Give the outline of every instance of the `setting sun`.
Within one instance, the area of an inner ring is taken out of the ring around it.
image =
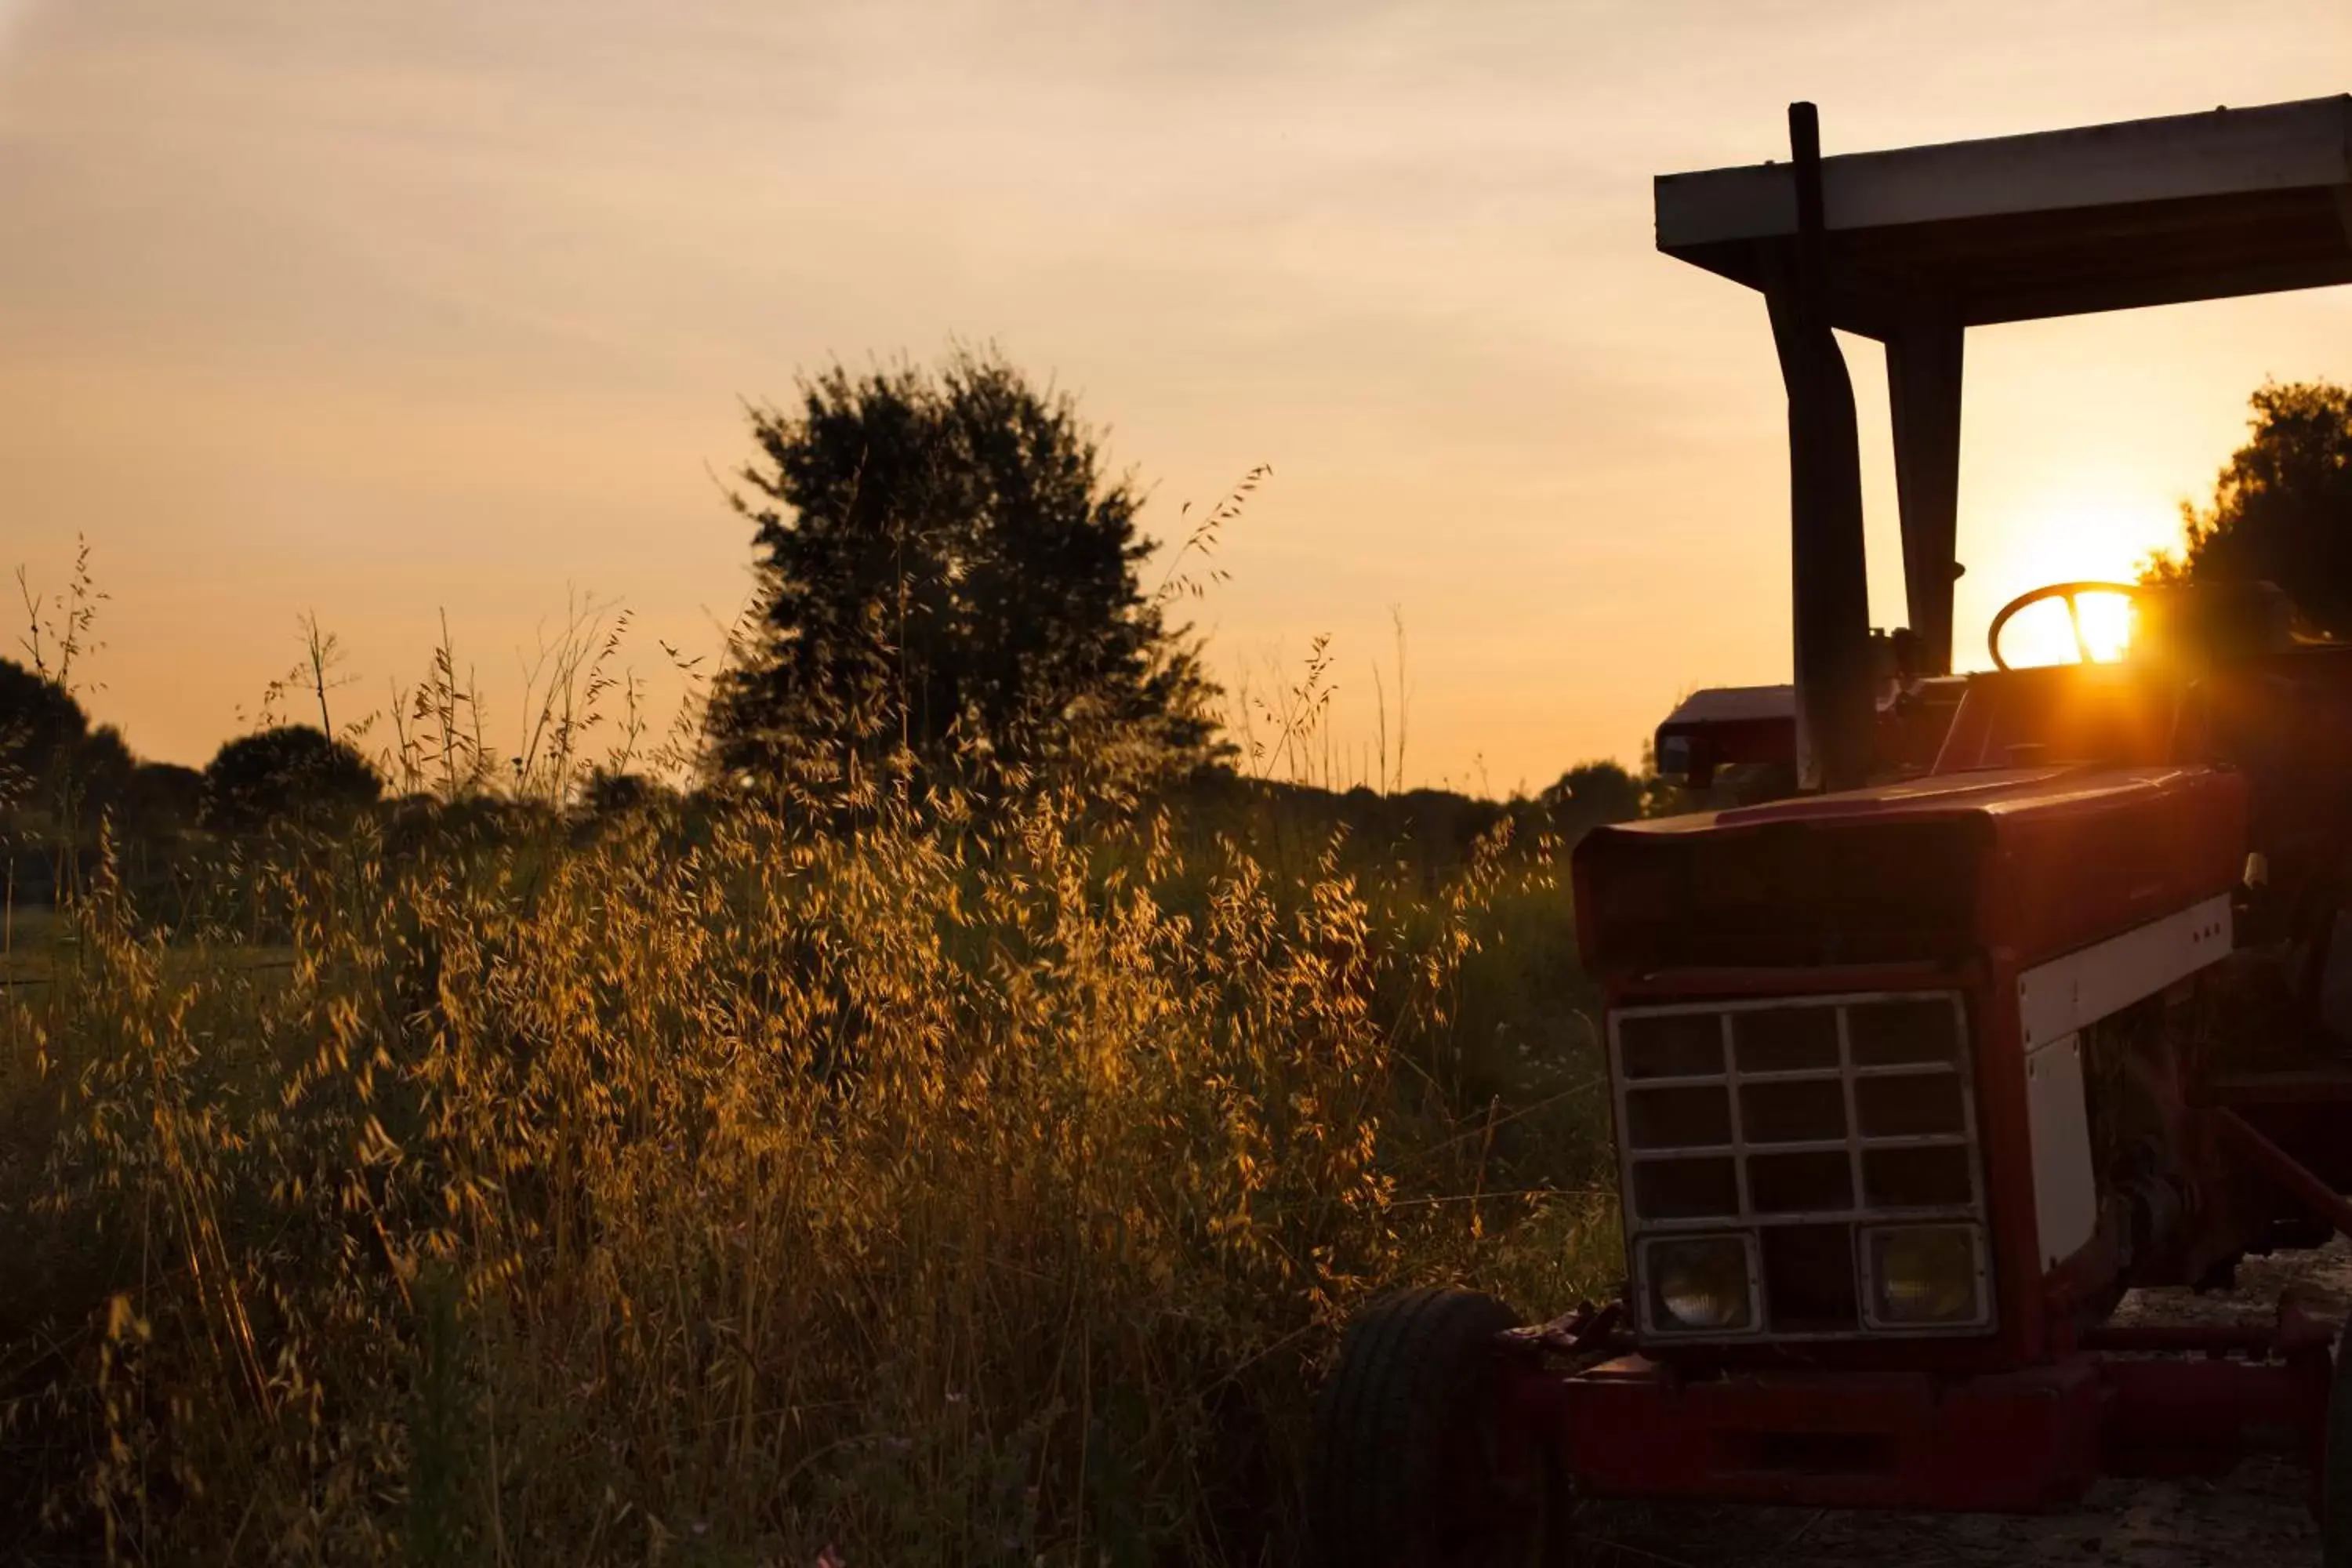
[[[2116,591],[2088,591],[2074,595],[2071,606],[2065,598],[2053,597],[2024,608],[2001,630],[2000,655],[2013,668],[2076,662],[2085,655],[2094,662],[2112,662],[2124,657],[2129,646],[2131,624],[2129,596]]]
[[[2067,582],[2133,583],[2149,554],[2177,545],[2179,535],[2178,502],[2155,490],[2143,477],[2103,470],[2043,499],[2011,509],[1978,542],[1961,541],[1971,567],[1958,587],[1956,655],[1960,668],[1980,668],[1990,662],[1983,636],[2002,605],[2038,587]],[[2002,633],[2002,656],[2011,666],[2074,662],[2079,654],[2063,600],[2053,600],[2021,610]],[[2120,658],[2129,638],[2128,600],[2117,594],[2085,594],[2076,599],[2082,637],[2095,660]]]

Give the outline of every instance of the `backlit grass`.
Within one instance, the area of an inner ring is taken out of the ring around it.
[[[950,799],[806,805],[648,806],[591,823],[553,815],[494,832],[282,836],[241,857],[237,896],[165,939],[100,865],[89,893],[32,942],[47,983],[0,989],[1,1527],[40,1552],[151,1563],[1270,1563],[1293,1562],[1307,1395],[1340,1321],[1366,1294],[1403,1279],[1471,1279],[1547,1312],[1595,1288],[1614,1259],[1596,1057],[1549,847],[1494,841],[1443,868],[1315,831],[1240,842],[1182,809],[1105,826],[1053,795],[981,819]]]

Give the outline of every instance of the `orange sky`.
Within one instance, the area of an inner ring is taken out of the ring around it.
[[[1583,756],[1626,758],[1683,689],[1787,677],[1783,404],[1763,310],[1751,295],[1651,249],[1650,175],[1782,155],[1786,101],[1816,99],[1831,152],[2315,96],[2352,89],[2352,6],[2342,0],[2137,3],[1328,3],[798,5],[764,0],[0,0],[0,559],[54,586],[85,532],[108,592],[92,706],[145,754],[199,763],[296,656],[295,616],[311,607],[351,647],[349,711],[423,672],[442,609],[510,729],[518,657],[576,590],[628,601],[653,674],[658,637],[709,649],[748,593],[749,542],[710,479],[746,452],[738,399],[788,395],[795,368],[993,338],[1015,362],[1070,389],[1154,489],[1157,531],[1261,460],[1277,470],[1223,551],[1233,579],[1202,607],[1218,670],[1294,671],[1315,634],[1332,635],[1342,751],[1372,741],[1372,661],[1390,658],[1391,605],[1410,632],[1412,779],[1537,788]],[[2127,574],[2236,445],[2247,392],[2265,376],[2352,375],[2352,289],[1972,332],[1958,609],[1965,654],[2000,600],[2043,579]],[[1900,618],[1880,366],[1870,344],[1848,344],[1863,397],[1879,618]]]

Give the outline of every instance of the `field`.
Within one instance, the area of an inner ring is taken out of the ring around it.
[[[1397,1280],[1465,1279],[1549,1311],[1606,1286],[1616,1262],[1603,1099],[1559,851],[1526,812],[1448,828],[1374,800],[1236,784],[1118,815],[1047,792],[1014,804],[891,795],[488,814],[436,809],[250,841],[213,868],[215,896],[163,919],[97,854],[63,913],[12,910],[0,1006],[0,1542],[40,1559],[155,1563],[1290,1563],[1312,1387],[1352,1306]]]

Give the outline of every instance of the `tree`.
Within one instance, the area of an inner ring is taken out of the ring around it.
[[[1591,826],[1630,820],[1643,816],[1645,782],[1612,760],[1579,763],[1537,797],[1561,831],[1572,835]]]
[[[2284,592],[2313,627],[2336,637],[2352,637],[2352,390],[2326,382],[2267,384],[2252,395],[2252,436],[2221,472],[2210,509],[2183,505],[2185,541],[2181,553],[2151,558],[2142,576],[2152,583],[2269,581]]]
[[[139,763],[127,776],[118,805],[126,831],[138,837],[163,837],[195,825],[201,816],[205,795],[205,775],[197,770],[169,763]]]
[[[674,793],[662,783],[641,773],[600,766],[591,767],[581,792],[581,802],[590,815],[599,816],[620,815],[643,808],[655,802],[676,799]]]
[[[63,820],[89,819],[115,804],[136,765],[118,730],[109,725],[93,730],[80,703],[59,680],[0,658],[0,807],[37,807]]]
[[[307,725],[284,725],[226,742],[204,772],[208,822],[233,830],[255,826],[273,818],[341,813],[375,801],[382,792],[382,778],[354,748]]]
[[[959,350],[934,374],[907,367],[853,376],[840,367],[803,384],[795,409],[754,409],[751,425],[760,457],[739,475],[749,490],[731,499],[753,524],[761,584],[754,627],[735,666],[716,683],[708,727],[721,775],[869,776],[896,754],[934,772],[981,757],[1024,765],[1081,750],[1175,768],[1210,754],[1213,693],[1183,636],[1139,588],[1137,565],[1153,546],[1136,526],[1140,498],[1127,479],[1106,478],[1097,443],[1068,396],[1037,389],[998,357]]]
[[[97,811],[110,809],[118,804],[139,765],[116,726],[106,724],[90,731],[75,748],[69,767],[71,783],[79,802]]]
[[[60,684],[9,659],[0,658],[0,797],[16,797],[33,790],[46,788],[66,770],[89,734],[88,717],[79,703]]]

